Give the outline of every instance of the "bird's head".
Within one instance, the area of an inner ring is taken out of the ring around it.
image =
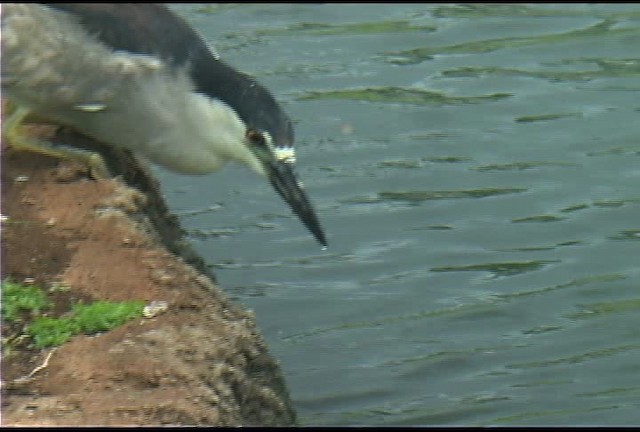
[[[314,236],[323,246],[327,245],[326,238],[312,206],[307,197],[295,172],[295,154],[293,146],[278,145],[273,139],[269,131],[247,128],[245,145],[249,148],[261,166],[263,172],[267,177],[274,188]]]
[[[259,174],[266,176],[273,187],[323,247],[327,245],[326,237],[309,200],[295,171],[295,151],[293,146],[294,136],[292,123],[290,119],[266,88],[247,75],[234,71],[234,92],[228,92],[218,89],[217,96],[234,111],[244,126],[244,136],[241,144],[250,152],[237,153],[240,157],[238,161],[247,165]]]

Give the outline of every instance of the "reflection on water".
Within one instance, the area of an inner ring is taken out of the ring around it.
[[[229,294],[253,310],[275,357],[279,358],[303,424],[468,424],[472,425],[637,424],[640,420],[640,168],[640,8],[635,4],[479,5],[386,4],[175,5],[232,64],[256,76],[277,94],[296,124],[299,170],[328,234],[330,247],[323,252],[265,181],[243,168],[231,167],[207,177],[177,176],[158,169],[169,203]]]

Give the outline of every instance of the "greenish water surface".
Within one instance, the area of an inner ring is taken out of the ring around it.
[[[156,169],[169,203],[229,295],[253,310],[273,354],[280,362],[303,425],[632,425],[640,422],[640,6],[633,4],[442,4],[272,4],[174,5],[231,64],[254,75],[274,92],[295,121],[300,174],[328,233],[330,248],[323,252],[267,183],[246,169],[231,166],[206,177],[179,176]]]

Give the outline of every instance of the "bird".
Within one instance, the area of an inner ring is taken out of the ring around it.
[[[28,113],[71,128],[110,146],[126,149],[174,172],[192,175],[204,175],[217,171],[230,161],[247,166],[260,176],[265,177],[324,249],[328,245],[325,233],[295,171],[294,131],[291,119],[267,88],[250,75],[239,71],[223,61],[213,47],[184,19],[162,4],[86,3],[4,3],[1,13],[1,73],[2,95],[19,108],[13,117],[5,122],[5,127],[15,129]]]

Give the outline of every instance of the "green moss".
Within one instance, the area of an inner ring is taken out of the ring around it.
[[[602,317],[617,313],[627,313],[625,312],[637,313],[640,309],[640,298],[634,298],[630,299],[627,299],[615,301],[595,303],[582,306],[582,310],[578,312],[569,314],[567,316],[572,319],[581,319]]]
[[[116,302],[99,301],[86,305],[75,305],[73,308],[73,319],[77,324],[80,331],[89,334],[109,330],[126,322],[131,319],[142,316],[142,310],[144,306],[144,302],[140,301]]]
[[[45,295],[40,288],[34,286],[17,284],[10,281],[4,281],[2,284],[2,302],[1,306],[2,318],[10,322],[14,322],[20,320],[20,314],[24,312],[33,314],[37,314],[50,305]]]
[[[519,162],[500,164],[493,164],[485,165],[474,168],[475,170],[480,171],[518,171],[541,168],[544,167],[573,167],[578,165],[573,163],[557,162],[547,162],[542,161],[538,162]]]
[[[358,196],[345,199],[339,200],[340,203],[349,204],[372,204],[384,202],[403,202],[411,204],[417,204],[422,202],[431,200],[454,199],[479,198],[526,192],[526,188],[486,188],[488,189],[456,190],[422,191],[423,190],[411,191],[388,191],[378,192],[376,196]]]
[[[452,5],[440,6],[434,9],[432,16],[440,18],[467,18],[490,17],[534,17],[581,16],[585,13],[578,10],[561,10],[557,9],[549,10],[533,6],[521,4],[462,4],[460,5]]]
[[[432,32],[436,30],[435,26],[423,25],[416,25],[404,20],[398,20],[394,21],[370,22],[339,24],[311,23],[307,22],[292,25],[285,28],[277,29],[267,29],[255,31],[257,35],[280,36],[321,35],[348,35],[371,34],[378,34],[423,31],[424,32]]]
[[[372,88],[353,88],[337,90],[319,91],[310,91],[297,98],[297,100],[322,100],[333,99],[388,103],[400,103],[418,105],[440,105],[471,104],[501,100],[512,96],[512,94],[506,93],[498,93],[475,96],[452,96],[439,92],[426,90],[415,88],[393,87],[374,87]]]
[[[449,272],[472,271],[482,271],[492,273],[495,277],[504,276],[509,276],[539,270],[548,265],[558,261],[542,260],[533,260],[535,261],[513,262],[504,262],[480,264],[476,264],[464,266],[450,266],[431,268],[430,271],[435,272]]]
[[[559,119],[570,117],[580,117],[583,115],[580,113],[559,113],[557,114],[547,114],[533,115],[517,117],[515,120],[516,122],[525,123],[554,120]]]
[[[560,210],[560,212],[567,213],[586,209],[590,207],[588,204],[580,203],[582,204],[577,204],[566,207]]]
[[[60,317],[45,316],[41,314],[52,306],[42,289],[36,286],[26,286],[5,280],[2,284],[2,317],[5,322],[12,324],[14,328],[12,334],[6,339],[15,341],[25,335],[29,336],[36,348],[41,348],[60,345],[76,334],[93,334],[112,329],[134,318],[142,316],[144,302],[140,301],[113,302],[105,301],[98,301],[87,304],[75,304],[70,313]],[[24,325],[20,322],[25,312],[30,314]]]
[[[636,77],[640,76],[640,59],[627,58],[623,59],[615,58],[581,58],[579,59],[567,59],[547,66],[570,65],[579,67],[586,65],[589,70],[559,70],[555,68],[539,70],[495,67],[479,67],[469,66],[443,71],[441,76],[450,77],[482,77],[491,76],[496,77],[505,76],[535,78],[545,79],[551,81],[569,81],[580,82],[603,78],[613,78]],[[537,116],[523,117],[515,120],[520,122],[550,120],[558,118],[573,116],[581,116],[581,113],[567,113],[565,114],[554,114]]]
[[[527,189],[519,188],[487,188],[485,189],[459,190],[423,191],[399,191],[379,192],[378,195],[381,200],[392,201],[420,202],[430,200],[449,199],[472,198],[481,198],[500,195],[525,192]]]
[[[79,333],[78,325],[74,320],[67,318],[54,318],[41,316],[36,318],[33,322],[26,327],[26,333],[33,339],[34,345],[38,348],[42,348],[50,346],[57,346],[63,344],[74,335]]]
[[[512,222],[515,223],[523,223],[554,222],[564,220],[565,218],[553,215],[536,215],[534,216],[530,216],[521,218],[513,219]]]
[[[629,240],[640,241],[640,229],[635,230],[633,229],[631,230],[625,230],[621,231],[617,234],[609,237],[610,239],[615,240]]]
[[[400,65],[406,65],[417,64],[431,59],[437,55],[453,55],[486,53],[504,49],[516,49],[528,46],[549,46],[553,44],[566,43],[578,40],[587,43],[590,39],[621,36],[626,37],[631,37],[638,34],[638,29],[619,26],[617,20],[609,17],[595,24],[579,29],[558,33],[533,36],[508,37],[467,42],[445,46],[426,46],[413,49],[383,53],[382,56],[387,62]]]
[[[97,301],[86,305],[80,304],[74,305],[70,316],[57,318],[43,317],[38,317],[26,328],[26,332],[33,338],[34,343],[37,348],[60,345],[76,334],[93,334],[112,329],[134,318],[141,317],[144,305],[143,301],[112,302],[106,301]]]

